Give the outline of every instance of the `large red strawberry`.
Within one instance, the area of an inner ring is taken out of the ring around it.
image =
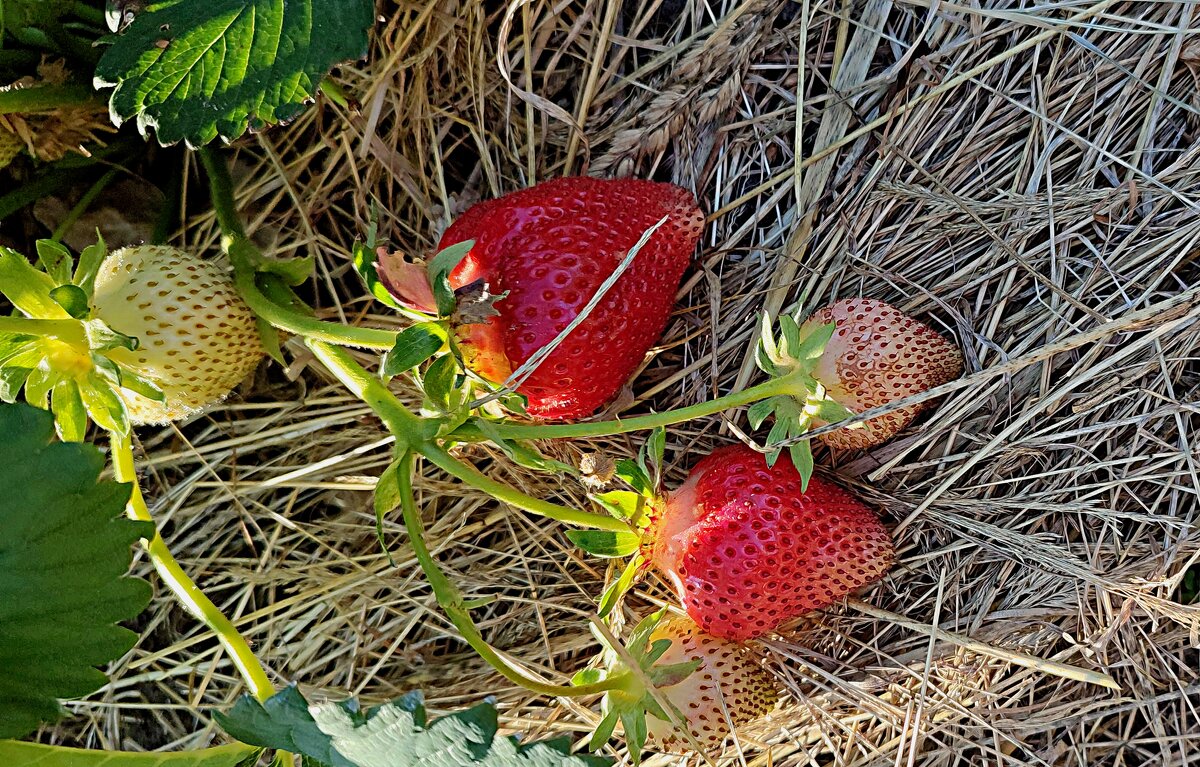
[[[468,367],[491,381],[502,382],[576,318],[641,237],[663,217],[667,218],[591,312],[517,389],[528,398],[528,414],[541,419],[570,419],[589,416],[609,401],[628,380],[665,328],[681,280],[700,236],[704,219],[689,191],[669,184],[630,179],[608,180],[568,176],[472,206],[444,233],[439,249],[473,239],[473,248],[448,277],[454,289],[483,279],[493,296],[504,296],[493,303],[498,315],[480,323],[460,326],[456,332]]]
[[[963,356],[956,346],[931,328],[882,301],[866,298],[842,299],[815,312],[800,328],[802,337],[820,325],[836,324],[836,329],[812,371],[812,376],[825,387],[827,396],[853,412],[860,412],[930,389],[959,377],[963,370]],[[895,411],[866,421],[861,428],[840,429],[820,437],[829,446],[845,449],[869,448],[892,438],[931,403],[927,402]],[[813,426],[824,425],[819,418],[813,420]]]
[[[741,444],[718,449],[696,464],[685,483],[659,503],[643,536],[643,554],[673,583],[688,614],[708,633],[734,641],[757,637],[806,612],[826,608],[857,589],[882,577],[895,558],[891,537],[872,511],[841,487],[814,475],[802,493],[801,478],[785,452],[771,468],[763,455]]]

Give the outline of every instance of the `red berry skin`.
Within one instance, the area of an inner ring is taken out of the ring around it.
[[[882,301],[866,298],[842,299],[815,312],[802,326],[802,334],[812,326],[836,323],[836,329],[813,372],[815,378],[825,386],[830,397],[852,411],[859,412],[925,391],[958,378],[963,373],[963,355],[955,345],[931,328]],[[841,449],[866,449],[888,441],[934,403],[926,402],[868,420],[861,428],[841,429],[818,437],[830,446]],[[815,421],[814,427],[824,425],[824,421]]]
[[[894,546],[889,534],[872,510],[840,486],[814,475],[802,494],[800,476],[784,452],[770,469],[763,455],[740,444],[718,449],[696,464],[685,483],[667,496],[643,537],[643,554],[672,582],[687,613],[704,631],[724,639],[742,641],[758,637],[807,612],[827,608],[854,591],[881,578],[894,561]]]
[[[540,365],[517,390],[529,399],[528,413],[538,419],[574,419],[589,416],[611,400],[637,369],[666,326],[681,279],[702,232],[703,217],[691,192],[669,184],[631,179],[608,180],[567,176],[472,206],[445,232],[438,249],[472,239],[475,246],[448,277],[454,289],[483,278],[493,295],[508,294],[493,305],[500,315],[484,323],[461,326],[456,332],[468,365],[481,376],[500,383],[573,321],[644,233],[664,216],[668,217],[596,307]]]

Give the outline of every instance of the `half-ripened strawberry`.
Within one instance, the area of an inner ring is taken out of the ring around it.
[[[586,316],[516,389],[528,398],[528,415],[545,419],[571,419],[589,416],[609,401],[629,379],[664,330],[679,284],[700,236],[704,219],[692,194],[674,185],[631,179],[607,180],[568,176],[474,205],[447,230],[440,243],[441,249],[466,241],[475,241],[469,252],[449,274],[450,285],[457,290],[477,281],[486,283],[498,315],[456,327],[456,336],[467,366],[489,381],[503,382],[542,348],[552,343],[582,312],[646,232],[658,226],[621,275]]]
[[[826,395],[855,414],[924,391],[960,377],[963,370],[963,356],[956,346],[931,328],[882,301],[866,298],[840,300],[815,312],[800,328],[802,335],[819,325],[834,323],[836,327],[812,374],[825,387]],[[838,430],[820,437],[825,443],[838,448],[868,448],[892,438],[931,403],[925,402],[870,419],[860,428]],[[812,426],[824,425],[824,421],[816,418]]]
[[[658,504],[643,537],[642,553],[675,587],[686,612],[707,632],[725,639],[744,640],[757,637],[806,612],[826,608],[857,589],[882,577],[895,558],[891,536],[870,509],[841,487],[814,475],[803,492],[801,478],[786,454],[769,468],[765,456],[741,444],[718,449],[695,465],[685,483]]]

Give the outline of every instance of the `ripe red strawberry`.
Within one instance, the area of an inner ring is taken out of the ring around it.
[[[925,391],[959,377],[963,370],[963,356],[956,346],[931,328],[882,301],[866,298],[840,300],[815,312],[800,328],[802,336],[819,325],[836,324],[836,329],[812,372],[813,376],[825,387],[830,398],[856,413]],[[860,428],[841,429],[820,437],[830,447],[846,449],[868,448],[890,439],[932,403],[924,403],[871,419]],[[813,427],[823,425],[824,421],[814,419]]]
[[[802,493],[801,478],[785,452],[770,469],[764,456],[741,444],[718,449],[695,465],[685,483],[664,498],[643,536],[643,553],[675,586],[685,610],[704,630],[719,637],[738,641],[757,637],[806,612],[826,608],[853,591],[882,577],[895,557],[891,537],[872,511],[842,488],[815,475]]]
[[[643,234],[665,216],[669,216],[593,310],[517,389],[529,399],[528,414],[543,419],[571,419],[589,416],[609,401],[629,379],[665,327],[681,279],[701,234],[703,218],[691,193],[672,185],[641,180],[570,177],[553,180],[473,206],[444,233],[439,250],[470,239],[476,244],[448,277],[455,290],[482,278],[493,295],[508,294],[493,304],[500,315],[456,330],[467,365],[490,381],[501,382],[572,322]]]
[[[661,622],[650,635],[650,643],[663,639],[671,640],[671,645],[657,661],[661,666],[699,660],[701,666],[679,683],[659,689],[685,718],[688,728],[708,754],[716,754],[730,731],[730,722],[735,728],[769,713],[778,699],[778,689],[771,676],[758,665],[745,647],[707,634],[688,618],[670,618]],[[650,714],[647,718],[650,745],[661,750],[681,752],[691,749],[688,739],[667,721]]]

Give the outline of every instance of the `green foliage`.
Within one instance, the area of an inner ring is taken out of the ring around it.
[[[569,540],[583,550],[595,556],[603,558],[614,558],[628,556],[639,549],[640,538],[635,532],[591,530],[569,530],[566,534]]]
[[[137,639],[133,632],[115,624],[135,617],[148,603],[151,589],[145,581],[125,577],[131,561],[131,544],[154,533],[150,525],[124,519],[121,515],[130,492],[129,485],[97,481],[104,463],[100,451],[86,443],[52,443],[54,428],[52,414],[23,405],[0,405],[0,522],[0,695],[0,737],[18,737],[63,714],[58,700],[88,695],[107,682],[104,674],[96,668],[126,653]],[[15,764],[0,758],[0,764]]]
[[[229,141],[248,130],[293,120],[314,97],[321,81],[335,64],[366,56],[374,8],[373,0],[189,0],[165,0],[150,3],[113,42],[96,67],[97,86],[116,86],[110,98],[110,109],[115,121],[135,118],[140,131],[153,128],[160,143],[169,144],[184,140],[196,147],[220,138]]]
[[[384,376],[393,377],[409,370],[426,361],[440,350],[446,342],[447,332],[443,325],[437,322],[426,322],[413,325],[398,334],[394,347],[385,356],[381,367]]]
[[[1200,563],[1190,567],[1185,573],[1180,585],[1179,592],[1178,601],[1184,605],[1200,603]]]
[[[9,767],[253,767],[262,749],[239,743],[194,751],[174,752],[120,752],[70,748],[13,741],[0,741],[0,763]]]
[[[232,736],[254,745],[300,753],[309,765],[313,760],[330,767],[409,767],[413,765],[436,765],[440,767],[601,767],[612,762],[597,756],[570,754],[570,742],[564,739],[520,744],[516,738],[498,736],[497,712],[491,704],[482,704],[429,722],[419,693],[412,693],[365,712],[353,701],[311,706],[294,687],[284,690],[262,704],[246,695],[227,714],[215,713],[218,723]]]

